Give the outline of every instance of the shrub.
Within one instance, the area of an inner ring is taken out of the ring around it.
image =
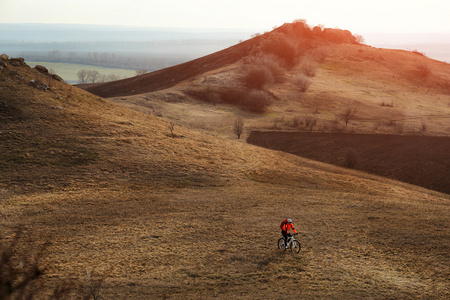
[[[95,299],[99,299],[101,281],[95,281],[95,284],[91,286],[85,286],[81,283],[77,283],[72,280],[68,279],[57,282],[56,286],[50,287],[45,285],[42,279],[44,272],[40,266],[40,262],[45,254],[49,243],[46,243],[40,246],[29,240],[25,240],[22,236],[22,229],[18,229],[15,236],[9,244],[0,243],[0,299],[90,299],[91,295]],[[95,286],[95,295],[93,289]]]
[[[233,88],[222,86],[218,86],[215,90],[220,96],[222,102],[235,105],[242,105],[244,99],[249,90],[246,88]]]
[[[210,102],[211,103],[216,104],[221,100],[216,99],[220,99],[220,95],[213,86],[207,85],[203,85],[205,86],[191,86],[189,89],[185,90],[185,93],[206,102]]]
[[[443,91],[444,93],[449,94],[450,94],[450,80],[449,80],[445,78],[446,79],[441,80],[438,84]]]
[[[269,69],[272,74],[273,78],[275,82],[282,82],[283,76],[285,72],[285,68],[282,67],[282,63],[279,58],[278,59],[275,55],[269,54],[265,55],[259,56],[252,56],[246,57],[245,62],[247,65],[256,66],[263,66]]]
[[[310,77],[314,77],[316,74],[317,65],[315,63],[308,61],[303,61],[301,65],[301,69],[306,76]]]
[[[273,34],[263,42],[261,46],[263,54],[270,54],[274,55],[280,59],[286,68],[290,68],[296,65],[298,56],[297,46],[293,40],[289,39],[283,34]]]
[[[311,81],[301,74],[297,74],[299,75],[295,75],[292,80],[292,84],[298,88],[301,92],[306,92],[310,85],[311,85]]]
[[[356,43],[356,37],[352,35],[350,31],[346,30],[339,29],[325,28],[322,33],[322,36],[328,40],[332,42],[339,43]]]
[[[296,128],[303,124],[303,121],[299,118],[301,117],[295,116],[293,119],[293,127]]]
[[[336,119],[330,122],[329,130],[332,132],[341,132],[345,129],[344,128],[340,123],[338,119]]]
[[[381,106],[386,107],[394,107],[394,104],[392,100],[391,103],[387,103],[383,101],[381,104]]]
[[[313,52],[313,56],[316,61],[321,64],[322,63],[323,63],[329,54],[330,50],[328,48],[322,47]]]
[[[313,127],[317,124],[317,117],[307,116],[309,117],[305,117],[305,127],[311,131],[312,131]]]
[[[417,66],[419,76],[422,77],[427,77],[431,74],[431,70],[429,66],[425,63],[419,63]]]
[[[306,22],[306,20],[300,19],[296,20],[295,19],[292,23],[288,23],[284,24],[277,29],[279,31],[292,38],[299,39],[307,39],[312,37],[313,36],[313,32],[309,25]]]
[[[352,169],[356,168],[358,164],[358,160],[355,153],[354,152],[350,150],[351,151],[347,151],[344,161],[344,166],[348,168],[352,168]]]
[[[423,122],[422,123],[421,129],[424,133],[427,129],[427,125]]]
[[[243,77],[243,81],[245,86],[249,88],[256,89],[262,89],[268,85],[272,84],[274,82],[274,78],[270,69],[263,65],[255,65],[247,68],[246,72]]]
[[[245,95],[243,95],[244,97],[242,105],[248,109],[255,112],[264,112],[268,106],[272,103],[272,101],[269,95],[265,92],[263,91],[253,90],[251,91]]]
[[[262,90],[250,90],[247,88],[216,86],[195,86],[185,90],[186,94],[207,102],[212,102],[213,99],[211,95],[218,95],[220,98],[222,103],[237,105],[254,112],[263,112],[272,102],[272,96],[268,93]]]
[[[20,242],[19,237],[20,231],[10,245],[0,245],[0,299],[8,299],[21,298],[25,299],[33,297],[35,287],[37,283],[42,275],[42,271],[38,266],[38,260],[41,255],[40,251],[37,253],[29,251],[29,253],[23,253],[19,250]]]

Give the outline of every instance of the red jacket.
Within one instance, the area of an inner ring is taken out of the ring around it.
[[[291,228],[295,234],[296,233],[297,233],[295,229],[293,224],[291,223],[286,223],[282,226],[281,230],[282,228],[282,231],[284,231],[288,233]]]

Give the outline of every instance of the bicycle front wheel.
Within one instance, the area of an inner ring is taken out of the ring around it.
[[[291,243],[291,251],[295,253],[299,253],[301,250],[301,245],[299,241],[295,240]]]
[[[284,238],[280,238],[278,241],[278,249],[283,250],[281,251],[285,251],[286,250],[284,240]]]

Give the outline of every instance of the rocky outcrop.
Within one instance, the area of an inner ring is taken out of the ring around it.
[[[61,82],[66,82],[61,77],[55,74],[51,74],[46,67],[45,67],[41,65],[37,65],[33,68],[35,69],[41,73],[42,73],[53,78],[53,79],[57,80]]]
[[[7,65],[6,61],[9,60],[9,56],[5,54],[1,54],[0,57],[0,72],[4,70],[7,66]]]
[[[49,88],[49,86],[43,83],[38,80],[34,80],[34,79],[30,81],[30,85],[42,91],[47,92],[47,91]]]
[[[18,58],[11,58],[9,59],[9,63],[13,66],[18,67],[26,65],[25,60],[24,62],[24,58],[20,58],[20,57]]]
[[[7,68],[8,64],[15,67],[28,66],[25,62],[24,58],[11,58],[6,54],[1,54],[0,57],[0,72]],[[54,79],[64,83],[64,79],[59,76],[55,74],[51,74],[48,69],[44,66],[40,65],[35,65],[34,69],[43,74]],[[47,90],[45,88],[39,84],[38,83],[39,89],[43,90]],[[29,83],[36,87],[36,83]]]
[[[8,63],[12,65],[13,66],[18,67],[26,65],[24,58],[9,58],[9,56],[5,54],[1,54],[0,57],[0,65],[4,68],[6,68]]]
[[[47,68],[41,65],[36,65],[34,68],[38,71],[44,74],[49,74],[49,72]]]

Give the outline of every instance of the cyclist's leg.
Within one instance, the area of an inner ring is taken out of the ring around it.
[[[288,233],[286,231],[282,231],[282,234],[284,238],[285,248],[287,245]]]

